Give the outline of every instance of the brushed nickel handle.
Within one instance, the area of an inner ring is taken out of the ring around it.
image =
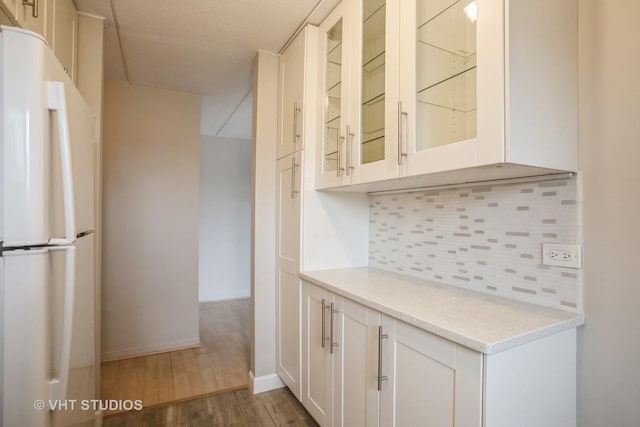
[[[302,111],[301,110],[298,106],[297,102],[294,102],[293,129],[293,141],[294,145],[296,144],[298,139],[299,139],[300,135],[298,132],[298,113]]]
[[[345,170],[343,169],[345,168],[341,168],[341,146],[344,141],[345,137],[341,136],[339,136],[337,143],[337,159],[336,176],[339,177],[341,176],[341,171]]]
[[[402,161],[403,157],[407,157],[407,153],[403,152],[403,146],[402,117],[404,116],[408,116],[407,112],[402,111],[402,103],[400,100],[398,103],[398,166],[402,166]]]
[[[346,132],[347,132],[346,157],[346,176],[350,176],[352,171],[354,170],[354,165],[353,167],[351,163],[352,151],[352,142],[355,134],[351,132],[350,125],[347,125]]]
[[[330,340],[330,354],[334,354],[334,347],[338,347],[338,343],[334,342],[334,314],[338,314],[338,310],[334,310],[334,303],[331,303],[330,308],[330,337],[329,342]]]
[[[32,9],[32,17],[34,18],[38,18],[39,0],[34,0],[30,1],[26,0],[22,0],[22,4],[25,6],[31,7]]]
[[[295,189],[295,173],[296,167],[300,166],[299,165],[295,163],[295,157],[292,157],[292,164],[291,171],[292,169],[291,184],[291,191],[290,195],[291,199],[294,199],[295,197],[299,192],[299,191]]]
[[[383,334],[383,327],[381,324],[378,329],[378,371],[377,390],[380,391],[382,390],[382,382],[388,380],[388,376],[382,376],[382,340],[388,338],[388,334]]]
[[[324,297],[322,300],[322,319],[321,324],[322,322],[321,331],[321,347],[325,349],[325,340],[326,342],[325,333],[325,317],[326,305]]]

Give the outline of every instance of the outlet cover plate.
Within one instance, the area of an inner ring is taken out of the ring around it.
[[[582,268],[581,246],[579,245],[556,244],[552,243],[542,243],[542,261],[543,265],[564,267],[578,269]]]

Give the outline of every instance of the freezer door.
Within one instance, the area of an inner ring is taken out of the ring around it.
[[[95,417],[94,410],[82,408],[82,402],[96,399],[95,390],[96,360],[95,354],[93,265],[93,235],[80,238],[74,245],[31,250],[10,251],[2,258],[3,270],[4,297],[2,304],[4,314],[3,417],[5,426],[21,425],[39,427],[52,427],[85,424],[92,424]],[[38,411],[34,406],[36,400],[44,400],[46,408]]]
[[[47,302],[50,296],[48,274],[50,267],[48,249],[30,251],[6,252],[2,258],[3,268],[4,299],[2,303],[3,317],[4,358],[3,363],[3,426],[48,426],[48,412],[34,409],[35,400],[48,401],[48,378],[50,350],[49,338],[47,334],[49,313]]]
[[[89,235],[76,240],[75,245],[75,285],[68,382],[64,399],[71,400],[77,402],[74,409],[56,410],[51,412],[52,426],[71,426],[92,424],[95,418],[95,412],[91,409],[82,409],[81,402],[97,399],[95,387],[96,375],[95,339],[94,280],[94,235]],[[67,260],[64,251],[52,252],[52,264],[55,268],[56,280],[52,287],[54,307],[52,322],[54,327],[53,338],[53,371],[51,376],[55,377],[61,371],[56,367],[61,365],[61,356],[65,353],[60,347],[64,342],[64,312],[60,310],[64,305],[65,294],[63,280],[63,275],[58,272]]]
[[[51,243],[62,244],[72,242],[76,234],[94,229],[94,191],[95,167],[94,118],[84,100],[44,42],[38,35],[19,29],[1,27],[0,32],[1,95],[0,100],[0,164],[2,168],[0,176],[0,240],[4,241],[4,246],[26,246]]]

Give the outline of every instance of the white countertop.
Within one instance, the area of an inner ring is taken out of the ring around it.
[[[584,321],[584,315],[530,304],[433,282],[409,277],[372,268],[356,268],[313,271],[305,271],[300,274],[302,279],[388,315],[472,349],[487,354],[497,353],[540,338],[582,325]]]

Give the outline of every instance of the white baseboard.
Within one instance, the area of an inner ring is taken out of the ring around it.
[[[257,394],[285,387],[284,383],[277,374],[266,375],[259,377],[255,377],[253,372],[249,372],[250,380],[249,384],[250,390],[253,394]]]
[[[222,302],[232,301],[249,299],[251,298],[250,294],[249,296],[242,296],[225,298],[208,300],[202,300],[198,302],[200,303]]]
[[[145,346],[120,350],[107,351],[102,353],[101,357],[101,361],[111,361],[117,359],[147,355],[157,353],[182,349],[199,346],[200,342],[199,337],[194,339],[177,341],[176,342],[154,345]]]

